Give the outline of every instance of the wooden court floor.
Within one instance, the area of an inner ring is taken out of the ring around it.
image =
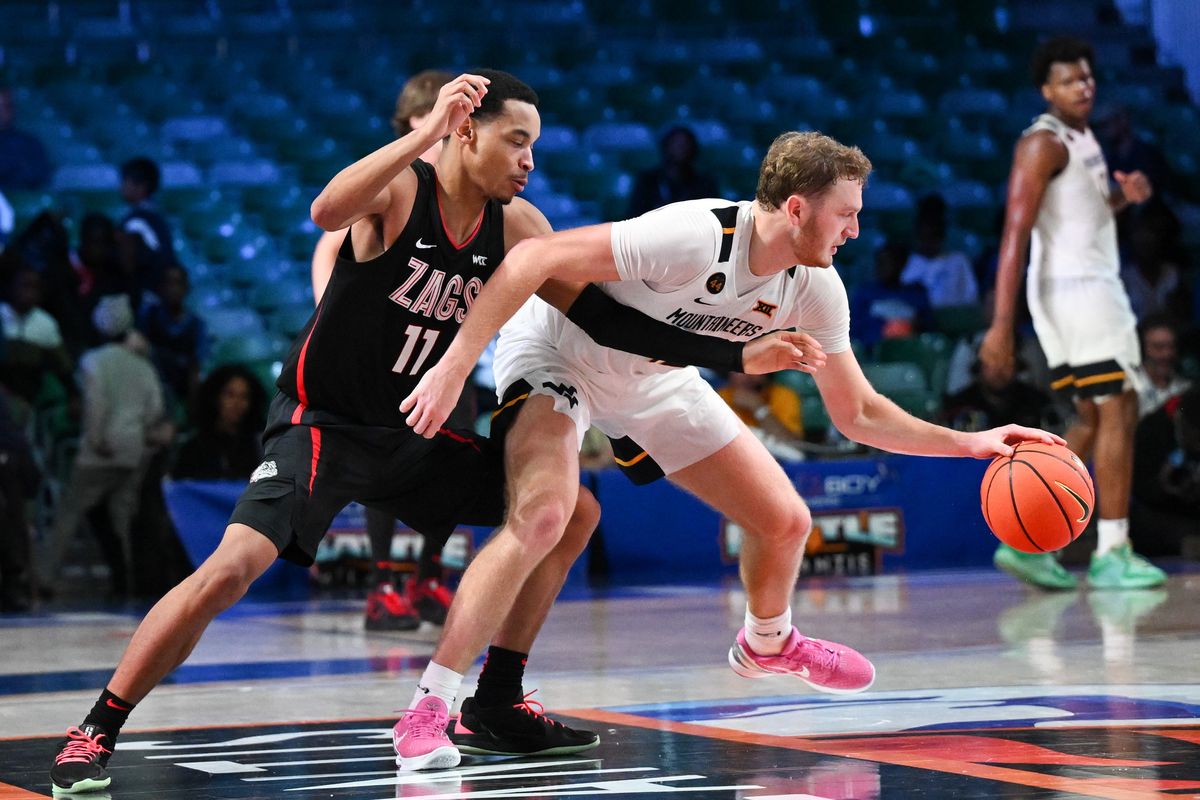
[[[526,689],[571,724],[599,731],[603,742],[592,752],[558,758],[466,758],[455,771],[399,773],[391,760],[390,729],[430,654],[438,629],[386,635],[364,633],[357,601],[243,604],[218,620],[187,663],[135,710],[110,764],[113,786],[91,798],[367,798],[636,797],[675,794],[698,798],[861,800],[880,798],[1200,798],[1200,573],[1178,563],[1164,590],[1039,594],[989,570],[803,583],[795,596],[794,617],[802,631],[854,645],[874,659],[879,677],[870,692],[848,697],[823,696],[790,679],[745,680],[726,667],[725,654],[745,607],[737,586],[665,586],[578,593],[557,605],[530,660]],[[65,727],[78,723],[106,679],[141,613],[136,608],[0,617],[0,800],[51,796],[46,770]]]

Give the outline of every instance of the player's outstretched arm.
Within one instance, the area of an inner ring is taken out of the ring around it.
[[[776,331],[749,342],[740,342],[688,332],[657,320],[616,300],[594,285],[588,284],[580,292],[573,286],[556,287],[563,294],[552,297],[540,291],[540,296],[555,306],[599,344],[672,365],[690,365],[717,370],[764,374],[785,369],[795,369],[812,373],[824,365],[825,357],[820,344],[808,334],[789,331]]]
[[[1061,438],[1043,430],[1010,425],[986,431],[970,433],[957,431],[921,420],[907,413],[872,387],[864,375],[852,351],[830,354],[825,368],[815,374],[816,383],[832,420],[838,430],[854,441],[891,452],[914,455],[989,458],[999,455],[1011,455],[1014,444],[1025,440],[1065,444]]]
[[[311,215],[314,222],[326,231],[340,230],[367,216],[383,214],[393,203],[393,181],[433,144],[458,129],[480,104],[489,80],[481,76],[464,74],[443,86],[426,122],[416,129],[341,170],[326,186],[312,204]],[[415,191],[415,178],[408,190]]]
[[[1011,376],[1014,366],[1013,333],[1017,296],[1025,266],[1029,243],[1043,197],[1050,180],[1067,165],[1069,154],[1061,141],[1051,131],[1038,131],[1022,138],[1016,146],[1009,181],[1003,230],[1001,238],[992,322],[980,346],[979,358],[998,373]]]
[[[550,277],[579,282],[619,280],[612,252],[609,224],[600,224],[523,240],[511,249],[472,305],[462,326],[443,357],[425,373],[413,391],[400,405],[400,410],[408,415],[405,421],[420,435],[431,438],[449,415],[466,380],[486,345],[500,328],[535,291]]]

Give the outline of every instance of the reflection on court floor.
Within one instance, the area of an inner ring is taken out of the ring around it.
[[[1037,594],[986,571],[810,584],[796,596],[797,623],[869,652],[878,667],[877,690],[842,698],[816,694],[786,679],[747,681],[729,671],[723,657],[745,602],[739,591],[712,587],[655,587],[596,593],[557,606],[532,657],[528,684],[565,722],[600,732],[601,747],[580,756],[514,759],[465,757],[460,769],[428,773],[397,772],[389,740],[394,714],[431,653],[437,629],[384,637],[363,633],[358,602],[254,604],[219,619],[188,665],[137,708],[110,764],[113,785],[90,798],[467,798],[678,795],[753,800],[876,800],[880,798],[1200,798],[1200,669],[1197,663],[1196,576],[1177,573],[1162,592]],[[51,796],[46,773],[62,729],[80,721],[141,613],[139,609],[0,618],[5,647],[0,673],[0,800]]]

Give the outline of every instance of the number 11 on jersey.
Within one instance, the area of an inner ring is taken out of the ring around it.
[[[409,325],[404,333],[406,337],[403,349],[391,371],[399,374],[416,375],[433,349],[440,332],[435,329],[427,329],[417,325]],[[419,353],[414,360],[413,355],[419,340],[423,340],[423,345]]]

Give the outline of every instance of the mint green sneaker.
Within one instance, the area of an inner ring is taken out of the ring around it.
[[[1074,590],[1078,584],[1077,578],[1060,565],[1051,553],[1024,553],[1002,543],[994,554],[993,563],[998,568],[1021,580],[1038,587],[1053,590]]]
[[[1087,575],[1089,586],[1098,589],[1147,589],[1157,587],[1165,583],[1167,576],[1163,571],[1133,551],[1130,543],[1127,542],[1100,556],[1093,553]]]

